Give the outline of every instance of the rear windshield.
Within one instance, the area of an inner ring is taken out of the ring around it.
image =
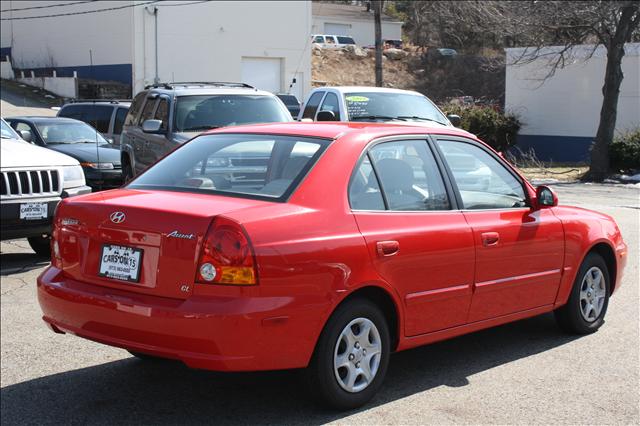
[[[228,134],[200,136],[187,143],[160,161],[131,183],[127,188],[140,189],[157,189],[204,193],[222,194],[278,200],[285,200],[304,177],[331,141],[322,139],[272,135]]]
[[[201,131],[220,127],[245,124],[291,121],[291,116],[274,97],[269,96],[251,95],[195,95],[178,97],[176,102],[175,113],[175,128],[177,132]]]

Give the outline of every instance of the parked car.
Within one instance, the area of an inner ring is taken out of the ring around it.
[[[352,123],[284,123],[222,129],[198,136],[174,151],[122,189],[65,200],[58,209],[55,222],[52,265],[38,277],[38,298],[46,321],[55,332],[68,333],[125,349],[142,358],[159,357],[180,360],[192,367],[223,371],[250,371],[307,367],[309,388],[333,406],[348,410],[366,403],[380,387],[387,371],[390,353],[552,311],[563,329],[578,334],[594,333],[603,323],[609,298],[619,287],[628,252],[615,221],[607,215],[562,205],[549,187],[534,187],[492,149],[464,131],[445,125],[418,126]],[[222,182],[224,175],[204,165],[230,151],[241,157],[263,151],[270,158],[264,178],[250,186]],[[459,178],[468,174],[449,159],[463,154],[491,170],[491,185],[484,189],[469,188]]]
[[[120,144],[120,138],[124,121],[131,103],[131,100],[76,100],[62,106],[57,113],[57,117],[62,117],[73,118],[87,123],[96,129],[110,142],[117,148]]]
[[[417,92],[397,89],[373,87],[324,87],[313,89],[309,94],[301,109],[298,119],[302,121],[346,121],[369,122],[387,122],[424,123],[430,125],[436,123],[445,126],[459,125],[460,117],[453,115],[447,116],[430,100],[425,96]]]
[[[120,150],[114,147],[95,129],[84,122],[75,119],[55,117],[36,117],[23,116],[5,118],[11,127],[20,132],[27,141],[46,148],[66,154],[78,160],[82,166],[87,183],[94,192],[102,190],[117,188],[123,183],[122,169],[120,159]]]
[[[288,110],[291,114],[292,118],[297,118],[299,114],[300,110],[301,103],[295,95],[289,94],[277,94],[276,96],[283,102]]]
[[[291,115],[283,103],[274,94],[256,89],[250,85],[238,83],[207,82],[209,83],[174,83],[153,85],[136,95],[125,121],[122,137],[121,155],[125,179],[129,179],[145,170],[149,166],[181,144],[206,130],[227,126],[243,124],[292,121]]]
[[[61,199],[90,192],[90,188],[86,186],[84,176],[78,161],[66,155],[32,145],[24,141],[2,118],[1,123],[0,187],[1,239],[5,240],[21,238],[27,238],[32,249],[39,255],[48,257],[50,253],[49,238],[54,211]]]
[[[318,34],[311,36],[312,43],[316,44],[323,48],[340,48],[349,45],[356,45],[355,40],[351,36],[335,35],[330,35]]]
[[[390,48],[403,49],[403,41],[400,39],[385,39],[387,40],[383,40],[383,46],[385,46],[385,48]]]

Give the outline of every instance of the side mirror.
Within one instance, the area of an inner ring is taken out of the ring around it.
[[[167,132],[162,128],[162,120],[150,119],[143,121],[142,129],[144,133],[157,134],[162,134]]]
[[[447,116],[448,120],[450,121],[452,125],[456,127],[460,127],[461,123],[461,117],[458,115],[454,114],[450,114],[448,115]]]
[[[317,115],[316,120],[319,121],[337,121],[337,119],[335,113],[331,111],[320,111]]]
[[[541,207],[553,207],[558,205],[558,198],[556,194],[552,189],[548,187],[543,185],[544,186],[537,186],[536,193],[538,204]]]
[[[33,138],[31,131],[27,130],[19,130],[18,132],[22,139],[26,141],[27,142],[32,142]]]

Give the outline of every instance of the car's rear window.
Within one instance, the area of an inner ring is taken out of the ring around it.
[[[167,156],[129,184],[127,188],[140,189],[156,189],[203,193],[222,194],[278,200],[286,199],[308,172],[331,141],[323,139],[276,135],[232,134],[220,134],[199,136]]]
[[[257,123],[282,122],[291,121],[291,116],[274,97],[261,95],[195,95],[191,96],[181,96],[177,98],[175,110],[175,129],[179,132],[199,131],[226,126]]]

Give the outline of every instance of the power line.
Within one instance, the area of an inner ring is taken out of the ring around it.
[[[18,17],[4,18],[0,19],[0,21],[26,20],[33,19],[51,18],[53,17],[68,16],[89,14],[117,10],[139,6],[149,5],[150,4],[156,3],[160,0],[156,0],[152,1],[149,1],[142,3],[129,4],[122,6],[108,8],[77,12],[73,12],[63,13],[48,15],[44,15],[28,17]]]
[[[8,12],[28,10],[39,9],[51,8],[55,7],[70,6],[79,4],[90,3],[98,0],[85,0],[83,1],[70,2],[64,3],[52,4],[50,5],[36,6],[21,8],[6,9],[0,10],[0,12]]]
[[[169,7],[180,6],[184,6],[202,3],[206,3],[212,1],[210,0],[198,0],[200,1],[185,2],[181,2],[173,4],[158,4],[157,7]],[[164,3],[164,0],[160,2],[160,3]]]

